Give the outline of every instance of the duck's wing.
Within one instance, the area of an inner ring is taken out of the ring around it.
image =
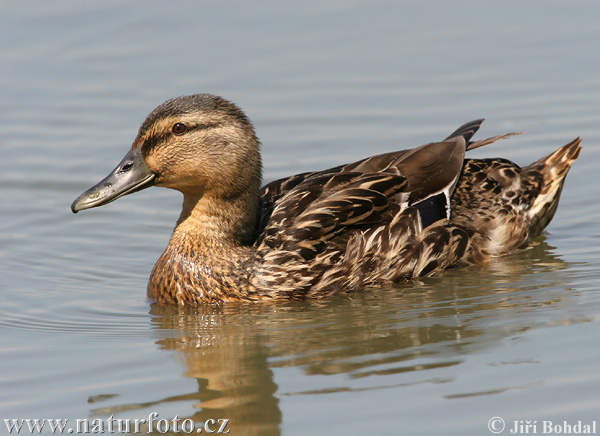
[[[269,183],[262,189],[260,213],[256,232],[258,245],[263,241],[266,227],[272,226],[272,215],[276,208],[285,210],[283,204],[288,205],[289,201],[282,203],[284,198],[291,198],[311,192],[320,196],[310,195],[300,205],[307,205],[308,200],[325,199],[343,185],[336,183],[346,177],[375,177],[396,176],[405,181],[402,186],[403,197],[392,197],[388,200],[399,205],[403,201],[410,205],[415,205],[419,210],[425,226],[440,219],[449,217],[450,206],[449,197],[462,168],[466,144],[462,135],[442,142],[426,144],[418,148],[376,155],[350,164],[343,165],[319,172],[307,172]],[[327,183],[328,188],[326,191],[315,189],[318,185]]]
[[[451,139],[458,137],[463,137],[468,144],[471,139],[474,135],[479,129],[484,121],[484,118],[468,122],[464,124],[459,127],[446,138],[446,140]]]
[[[461,172],[466,144],[464,138],[459,137],[409,150],[377,156],[320,173],[304,174],[272,186],[284,188],[279,198],[273,202],[264,228],[255,244],[255,257],[250,275],[256,289],[269,289],[281,295],[302,298],[314,286],[320,289],[338,288],[331,280],[342,280],[355,259],[366,257],[372,261],[356,261],[356,267],[364,271],[355,277],[372,277],[364,280],[370,283],[382,275],[380,269],[393,264],[389,277],[402,277],[429,271],[426,267],[432,256],[426,255],[437,245],[429,243],[431,238],[419,239],[425,227],[435,235],[446,228],[432,223],[446,223],[446,195],[452,188]],[[402,267],[396,266],[398,255],[409,262]],[[454,236],[447,232],[442,241],[453,241]],[[449,248],[444,245],[439,253],[445,255]],[[456,257],[451,253],[446,257],[452,261]],[[295,184],[287,191],[285,183]],[[374,262],[373,271],[369,265]]]
[[[269,223],[273,210],[282,198],[304,182],[313,178],[332,177],[339,174],[356,172],[365,174],[384,173],[399,175],[407,179],[405,191],[410,193],[408,202],[419,210],[424,227],[444,217],[449,218],[451,214],[450,198],[463,165],[464,152],[471,150],[523,132],[503,134],[477,141],[470,141],[485,119],[478,119],[461,125],[442,142],[427,144],[417,148],[386,153],[370,157],[348,164],[339,166],[322,171],[303,173],[274,181],[264,186],[261,193],[261,205],[256,234],[259,244],[262,239],[261,235]]]
[[[336,239],[341,245],[355,231],[367,229],[378,224],[383,224],[404,208],[414,206],[419,210],[424,227],[447,216],[449,205],[449,194],[454,186],[462,168],[466,144],[462,136],[441,142],[428,144],[415,149],[383,154],[321,172],[300,174],[294,177],[273,182],[264,188],[261,222],[255,245],[260,249],[297,250],[306,258],[325,249],[324,243]]]
[[[308,260],[324,250],[329,242],[335,240],[336,245],[342,244],[352,232],[365,229],[391,219],[391,215],[407,205],[406,181],[404,177],[395,174],[346,172],[334,174],[319,174],[309,178],[287,193],[275,206],[268,223],[260,238],[258,245],[260,250],[279,250],[293,252]]]
[[[345,172],[333,174],[316,174],[306,179],[288,192],[275,204],[266,226],[256,244],[256,251],[251,278],[256,288],[273,290],[276,294],[302,298],[324,272],[337,263],[344,255],[348,242],[353,235],[387,223],[405,206],[407,179],[397,174]]]
[[[363,159],[350,164],[342,165],[322,171],[307,172],[276,180],[271,182],[263,187],[261,193],[261,206],[257,229],[257,234],[261,234],[268,222],[276,203],[291,190],[304,181],[314,176],[331,175],[348,172],[376,173],[383,171],[401,172],[401,167],[404,172],[413,174],[419,165],[414,163],[420,156],[415,149],[410,149],[382,154]],[[467,145],[467,150],[485,145],[503,137],[511,135],[504,135],[477,142],[470,142],[471,138],[479,129],[485,119],[479,119],[463,124],[447,137],[445,141],[463,138]],[[415,179],[411,177],[413,187],[420,183]],[[422,191],[413,193],[413,197],[418,198]]]

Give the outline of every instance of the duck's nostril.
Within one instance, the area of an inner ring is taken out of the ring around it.
[[[126,163],[126,164],[122,166],[119,172],[126,172],[130,170],[133,166],[133,164],[131,163]]]

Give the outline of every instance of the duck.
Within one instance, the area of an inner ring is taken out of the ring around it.
[[[119,198],[153,186],[175,189],[183,194],[182,209],[167,246],[153,268],[148,282],[147,297],[153,303],[198,304],[240,301],[307,300],[375,288],[435,274],[446,269],[482,264],[525,246],[545,229],[556,212],[566,175],[582,149],[579,137],[524,168],[503,158],[469,159],[465,153],[519,133],[510,133],[475,141],[471,139],[483,124],[483,118],[462,125],[443,140],[408,149],[381,154],[325,170],[297,174],[262,185],[262,166],[259,140],[247,115],[236,104],[213,94],[196,94],[170,99],[153,110],[143,122],[128,153],[108,176],[79,196],[71,205],[73,213],[107,204]]]

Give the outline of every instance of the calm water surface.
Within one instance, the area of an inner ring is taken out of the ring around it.
[[[597,171],[600,159],[600,5],[596,2],[368,2],[308,1],[301,4],[206,2],[15,2],[0,4],[0,200],[0,434],[8,433],[3,419],[55,418],[88,420],[165,418],[191,419],[199,425],[207,420],[227,419],[231,435],[379,434],[486,435],[491,417],[503,417],[508,435],[516,420],[536,420],[600,422],[599,319],[600,239]],[[581,134],[585,147],[568,178],[559,210],[547,232],[530,248],[481,267],[452,271],[416,282],[318,302],[182,308],[147,304],[144,291],[150,270],[166,244],[182,201],[176,192],[151,188],[106,207],[73,216],[68,208],[73,199],[112,169],[125,153],[147,113],[168,97],[210,91],[239,103],[253,120],[263,144],[265,181],[310,169],[321,169],[376,153],[414,146],[443,138],[462,122],[487,117],[480,137],[527,129],[529,133],[474,152],[473,156],[503,156],[525,165]]]

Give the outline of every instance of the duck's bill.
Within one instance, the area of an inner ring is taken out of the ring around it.
[[[156,175],[149,169],[144,160],[139,147],[130,151],[110,174],[100,182],[83,193],[72,203],[71,208],[73,213],[107,204],[123,196],[149,187],[154,184]]]

